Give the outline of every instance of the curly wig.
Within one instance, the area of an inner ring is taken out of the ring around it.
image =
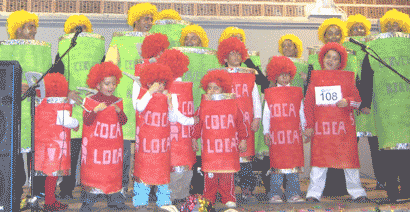
[[[209,83],[213,82],[215,83],[222,88],[225,93],[232,93],[232,86],[233,84],[231,75],[225,70],[221,69],[222,70],[214,70],[210,71],[201,79],[200,83],[202,88],[205,92],[207,91],[207,87]]]
[[[383,33],[387,31],[386,26],[387,23],[390,22],[397,22],[404,33],[410,33],[410,20],[409,15],[396,10],[397,9],[393,9],[388,11],[387,11],[383,17],[381,18],[380,19],[381,30],[382,32]]]
[[[182,19],[177,11],[176,11],[172,9],[169,9],[165,10],[160,11],[162,12],[157,13],[157,14],[154,18],[154,23],[159,20],[165,19],[182,20]]]
[[[319,62],[321,66],[322,69],[324,69],[324,58],[326,54],[329,50],[334,50],[339,53],[340,57],[340,64],[338,68],[336,69],[341,70],[342,70],[346,67],[348,58],[348,55],[346,49],[340,44],[335,42],[331,42],[329,43],[328,43],[321,48],[319,55]]]
[[[64,30],[66,34],[69,34],[71,30],[75,28],[80,25],[85,25],[87,28],[87,32],[93,32],[92,27],[92,25],[90,21],[86,16],[82,15],[71,15],[66,21],[64,26]]]
[[[146,36],[141,46],[141,55],[144,59],[148,59],[156,56],[162,51],[163,51],[168,48],[170,44],[166,35],[160,33],[157,33]]]
[[[166,65],[170,67],[173,74],[174,79],[179,78],[177,77],[182,77],[183,74],[188,71],[188,66],[190,62],[188,57],[180,51],[175,49],[166,49],[161,55],[156,62]]]
[[[59,73],[49,73],[44,77],[44,81],[46,93],[46,97],[67,97],[68,93],[68,82],[63,74]]]
[[[189,25],[182,29],[180,41],[181,46],[184,46],[185,37],[190,33],[194,33],[199,36],[199,37],[201,41],[202,47],[208,47],[208,45],[209,41],[206,33],[203,28],[198,25]]]
[[[364,16],[360,14],[355,14],[357,15],[353,15],[349,16],[346,22],[346,26],[347,32],[349,32],[351,27],[355,24],[358,23],[362,23],[365,28],[366,32],[366,36],[370,34],[371,24],[371,22]]]
[[[36,27],[38,27],[39,20],[37,15],[33,13],[30,13],[24,10],[19,10],[21,11],[16,11],[11,14],[10,15],[7,19],[7,26],[6,26],[8,34],[9,34],[9,39],[16,39],[16,37],[15,33],[17,30],[17,29],[21,27],[25,24],[32,21],[33,22],[35,23]]]
[[[292,60],[287,57],[283,56],[273,56],[267,66],[266,72],[268,80],[271,81],[276,82],[278,76],[283,73],[288,73],[291,75],[291,79],[293,79],[296,74],[297,69]]]
[[[339,27],[342,35],[341,42],[344,42],[347,32],[346,27],[346,23],[341,20],[337,18],[329,18],[331,19],[326,19],[320,26],[318,30],[318,34],[319,40],[325,43],[325,35],[326,31],[331,25],[335,25]]]
[[[158,13],[157,10],[156,6],[149,3],[142,3],[132,6],[128,11],[128,15],[127,19],[128,25],[133,26],[135,25],[133,24],[141,18],[141,17],[146,15],[151,14],[155,17],[157,14]]]
[[[246,36],[244,30],[236,27],[227,27],[222,33],[219,39],[219,42],[217,43],[221,43],[224,40],[231,37],[232,36],[237,34],[241,34],[243,40],[242,41],[244,44],[246,40]]]
[[[226,64],[225,59],[227,59],[230,52],[235,51],[239,52],[240,53],[242,58],[242,62],[244,62],[248,56],[248,53],[246,48],[243,42],[241,42],[238,38],[234,37],[230,37],[230,38],[224,40],[220,43],[218,47],[217,54],[218,60],[221,65]]]
[[[102,62],[101,64],[97,64],[95,65],[91,68],[86,81],[87,85],[91,88],[96,88],[96,87],[100,82],[104,80],[105,77],[109,77],[114,76],[116,77],[116,82],[117,86],[120,82],[121,77],[122,79],[122,73],[118,66],[111,62]]]
[[[297,58],[300,58],[302,56],[303,50],[302,42],[298,37],[293,34],[289,34],[282,36],[279,41],[279,51],[282,56],[283,54],[283,47],[282,45],[285,40],[289,40],[293,42],[295,45],[297,49]]]
[[[173,74],[170,67],[160,63],[152,63],[143,67],[140,73],[140,81],[142,85],[143,88],[148,89],[149,89],[149,84],[152,84],[156,82],[166,82],[165,89],[168,90],[172,84],[173,80]]]

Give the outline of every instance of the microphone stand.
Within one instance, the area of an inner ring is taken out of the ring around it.
[[[34,189],[33,187],[34,183],[34,179],[33,179],[35,171],[34,169],[35,161],[35,106],[35,101],[36,93],[35,89],[39,87],[38,83],[53,69],[56,64],[60,62],[63,57],[73,48],[74,48],[77,43],[76,41],[77,37],[81,32],[82,31],[78,30],[77,31],[73,38],[69,47],[63,55],[56,61],[55,62],[50,69],[48,69],[46,73],[42,75],[42,76],[34,85],[30,87],[22,97],[20,102],[23,102],[27,97],[31,97],[31,103],[30,107],[31,111],[30,110],[31,118],[31,146],[32,158],[30,174],[31,184],[31,195],[32,199],[28,202],[33,203],[37,202],[37,204],[32,206],[37,206],[38,202],[35,196],[34,195]],[[44,211],[43,208],[42,210],[38,204],[38,207],[32,208],[34,207],[28,208],[26,207],[21,210],[24,210],[31,209],[31,211]]]

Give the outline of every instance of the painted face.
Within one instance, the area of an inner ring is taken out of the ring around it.
[[[329,50],[325,55],[323,60],[324,66],[324,70],[338,70],[338,68],[341,62],[340,63],[341,59],[339,53],[334,50]]]
[[[291,77],[289,73],[281,73],[277,78],[277,84],[279,84],[283,86],[285,86],[289,84],[291,80]]]
[[[386,30],[386,32],[402,32],[402,30],[399,24],[400,23],[395,22],[391,23],[392,22],[388,22],[385,26]]]
[[[134,27],[133,31],[144,32],[148,32],[151,28],[153,24],[153,15],[151,14],[147,14],[147,15],[140,17],[141,18],[134,23]]]
[[[80,25],[77,27],[81,27],[82,28],[82,32],[87,32],[87,27],[84,25]],[[75,33],[76,32],[76,28],[72,28],[74,29],[71,29],[70,33]]]
[[[361,23],[356,23],[352,25],[349,31],[349,36],[366,36],[366,31],[365,26]]]
[[[159,83],[159,87],[157,91],[157,93],[163,93],[163,92],[165,89],[166,83],[164,82],[157,82]],[[148,84],[148,87],[151,87],[152,85],[153,84]]]
[[[206,93],[209,94],[219,94],[223,93],[223,89],[215,83],[214,82],[210,82],[207,87],[207,89]]]
[[[117,86],[116,81],[116,77],[114,76],[109,76],[111,77],[106,77],[97,85],[97,89],[103,94],[106,96],[112,96]]]
[[[35,24],[35,22],[31,21],[26,23],[22,26],[16,30],[16,39],[20,39],[33,40],[35,39],[35,36],[37,32],[37,27]]]
[[[234,34],[230,36],[232,37],[236,37],[237,38],[242,42],[243,42],[243,38],[241,34],[237,33],[239,34]]]
[[[196,34],[192,32],[190,34],[189,32],[185,38],[184,42],[184,46],[185,46],[201,47],[202,46],[200,37]]]
[[[228,65],[228,67],[238,67],[240,66],[242,62],[242,58],[241,54],[237,51],[231,51],[228,55],[227,59],[225,59],[225,61]]]
[[[334,25],[330,25],[326,30],[324,36],[325,44],[326,44],[330,42],[335,42],[340,43],[342,38],[342,34],[341,30],[338,26]]]
[[[282,48],[283,56],[290,57],[295,57],[296,59],[297,55],[297,52],[298,54],[296,46],[291,40],[288,39],[286,40],[282,43]]]

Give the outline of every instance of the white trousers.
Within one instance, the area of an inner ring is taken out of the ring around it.
[[[326,175],[329,168],[312,167],[310,174],[310,182],[307,193],[306,198],[312,197],[320,200],[324,189],[326,180]],[[363,196],[367,196],[366,192],[362,186],[361,186],[359,169],[344,169],[347,191],[351,195],[353,199]]]

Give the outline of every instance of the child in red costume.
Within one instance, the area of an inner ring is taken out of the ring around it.
[[[205,173],[204,193],[204,197],[214,204],[216,199],[216,194],[218,189],[222,197],[222,203],[231,208],[236,207],[234,174],[240,170],[239,157],[239,152],[246,152],[246,141],[248,134],[243,113],[239,108],[236,101],[235,96],[232,92],[232,79],[229,73],[224,70],[214,70],[207,73],[201,80],[201,86],[206,93],[203,97],[200,106],[194,116],[199,116],[200,120],[194,127],[192,143],[194,151],[198,151],[197,139],[201,138],[202,146],[202,169]]]
[[[311,80],[307,91],[305,103],[305,110],[307,126],[306,135],[311,137],[311,163],[310,184],[307,193],[307,201],[312,202],[319,202],[322,195],[326,180],[327,168],[335,168],[344,169],[346,180],[347,190],[356,202],[367,202],[366,192],[361,185],[360,179],[358,149],[353,111],[358,109],[361,103],[361,99],[355,84],[354,72],[340,71],[345,68],[347,60],[347,53],[344,47],[337,43],[328,43],[322,47],[319,56],[319,61],[323,71],[312,71]]]
[[[126,124],[127,118],[123,110],[122,99],[113,96],[115,89],[120,82],[122,74],[119,68],[111,62],[105,62],[92,67],[88,76],[87,83],[89,87],[98,90],[97,94],[86,97],[84,101],[85,110],[83,114],[84,122],[82,146],[81,169],[82,192],[81,199],[83,202],[80,211],[91,211],[92,204],[97,201],[97,194],[103,194],[107,196],[108,207],[116,209],[125,209],[129,208],[125,204],[125,198],[121,193],[122,185],[123,163],[123,150],[124,146],[123,142],[122,125]]]
[[[67,209],[69,205],[61,203],[55,199],[55,195],[56,183],[58,176],[65,176],[70,175],[70,129],[79,130],[79,122],[70,116],[72,109],[72,105],[67,102],[68,87],[68,83],[63,75],[59,73],[51,73],[44,76],[44,81],[46,92],[46,98],[41,100],[36,106],[35,127],[35,168],[36,176],[46,176],[45,189],[46,194],[44,208],[47,211],[58,211]]]

